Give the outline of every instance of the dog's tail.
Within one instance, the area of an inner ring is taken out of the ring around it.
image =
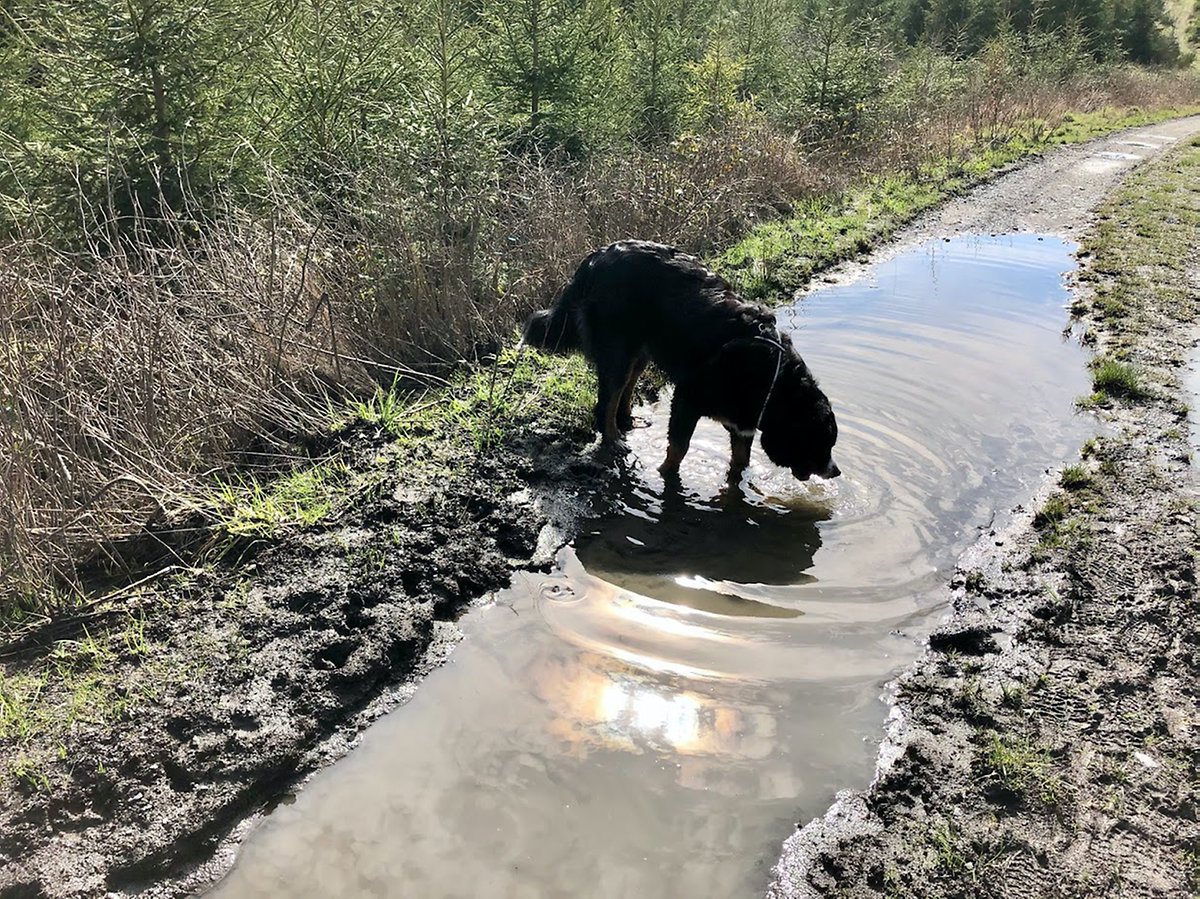
[[[530,345],[549,353],[566,354],[582,350],[582,342],[574,311],[576,294],[581,290],[578,274],[567,286],[551,308],[534,312],[528,317],[523,330],[522,343]]]

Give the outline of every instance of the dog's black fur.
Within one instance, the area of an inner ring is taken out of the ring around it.
[[[761,428],[763,449],[772,462],[790,469],[802,481],[815,474],[831,478],[840,473],[830,454],[838,432],[831,406],[786,334],[778,332],[773,314],[760,306],[743,302],[728,283],[697,261],[671,247],[640,241],[620,241],[592,253],[583,261],[551,309],[535,312],[525,324],[524,341],[550,352],[582,352],[597,370],[599,390],[595,413],[596,428],[610,441],[632,426],[630,410],[634,384],[650,360],[676,385],[669,426],[669,449],[662,471],[676,471],[700,417],[707,416],[724,424],[732,435],[731,475],[747,466],[755,428]]]

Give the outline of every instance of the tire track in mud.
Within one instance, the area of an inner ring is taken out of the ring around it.
[[[1155,288],[1123,293],[1123,311],[1107,305],[1115,272],[1086,265],[1077,278],[1078,306],[1089,339],[1137,364],[1150,384],[1150,398],[1135,404],[1108,403],[1100,411],[1110,435],[1089,444],[1069,490],[1046,486],[1033,509],[1018,510],[1004,530],[987,535],[962,558],[952,589],[952,611],[931,640],[931,649],[897,682],[896,703],[870,789],[841,793],[824,817],[805,824],[786,842],[767,895],[772,899],[824,896],[1191,896],[1200,885],[1196,723],[1200,644],[1195,593],[1195,489],[1187,436],[1187,407],[1179,373],[1197,343],[1194,319],[1200,283],[1195,267],[1173,278],[1151,256],[1138,273]],[[1164,202],[1157,174],[1178,171],[1180,154],[1154,163],[1096,217],[1093,209],[1133,165],[1200,131],[1200,119],[1191,118],[1128,131],[1056,153],[939,209],[902,236],[900,244],[966,231],[1036,230],[1069,235],[1125,223],[1157,239],[1136,208]],[[1172,195],[1179,206],[1157,211],[1185,234],[1183,252],[1195,253],[1200,242],[1200,151],[1189,149],[1190,166]],[[1067,511],[1055,521],[1045,515],[1054,494],[1066,496]]]

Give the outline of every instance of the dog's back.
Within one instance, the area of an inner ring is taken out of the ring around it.
[[[535,346],[558,352],[581,351],[594,362],[617,347],[624,352],[646,353],[676,384],[707,363],[731,339],[774,333],[775,318],[767,309],[740,301],[730,284],[703,266],[699,260],[667,246],[641,241],[620,241],[592,253],[582,262],[552,309],[531,315],[525,330],[525,341]]]

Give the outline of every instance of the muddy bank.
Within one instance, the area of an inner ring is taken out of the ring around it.
[[[540,432],[532,410],[516,423],[526,435],[464,466],[453,458],[418,457],[366,426],[339,436],[340,451],[374,476],[326,522],[275,542],[244,545],[231,563],[197,570],[130,603],[115,627],[96,620],[75,622],[1,650],[11,670],[55,664],[56,647],[91,641],[121,685],[111,719],[75,719],[66,739],[22,764],[0,789],[0,896],[84,896],[136,892],[208,858],[233,826],[263,804],[275,801],[304,775],[346,751],[362,727],[409,695],[419,677],[442,660],[459,635],[452,622],[469,602],[508,584],[513,568],[544,564],[590,494],[600,493],[605,471],[588,459],[573,436]],[[180,894],[214,876],[199,870],[157,893]],[[73,652],[68,665],[87,665]]]
[[[1197,699],[1200,635],[1196,619],[1194,482],[1188,437],[1188,402],[1180,375],[1197,338],[1193,322],[1200,285],[1195,259],[1200,240],[1200,148],[1192,144],[1140,169],[1103,205],[1084,236],[1076,312],[1102,363],[1093,370],[1098,393],[1085,400],[1108,426],[1108,436],[1085,445],[1080,463],[1066,468],[1033,509],[1019,510],[1004,530],[986,535],[963,559],[953,589],[952,613],[930,642],[929,652],[898,682],[895,709],[870,790],[841,793],[825,817],[806,823],[786,842],[768,896],[1191,896],[1198,886]],[[981,209],[957,200],[923,225],[924,234],[1026,225],[1058,231],[1068,224],[1050,203],[1038,210],[1026,189],[1036,165],[980,192]],[[1121,139],[1152,145],[1158,126]],[[987,193],[1003,195],[1008,182],[1018,187],[987,213]]]

